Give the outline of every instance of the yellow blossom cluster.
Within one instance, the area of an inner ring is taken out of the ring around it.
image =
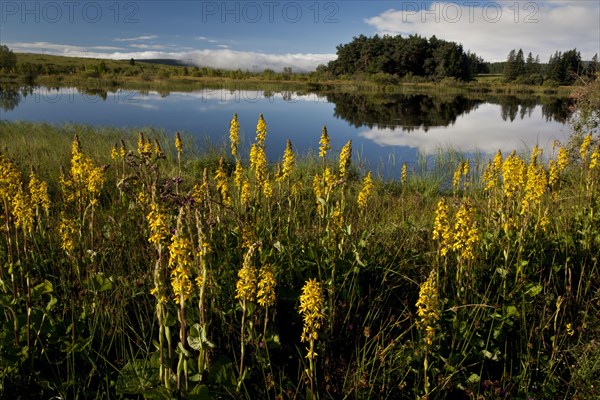
[[[405,161],[402,166],[401,173],[401,181],[402,185],[405,185],[407,180],[407,165]]]
[[[506,159],[503,163],[502,167],[503,187],[504,195],[509,198],[514,197],[520,192],[525,183],[527,167],[525,162],[513,151]]]
[[[225,170],[225,164],[224,159],[225,158],[221,157],[218,168],[215,175],[216,186],[221,195],[221,200],[224,205],[231,205],[231,198],[229,195],[228,178],[227,174]]]
[[[462,178],[463,177],[465,177],[465,186],[466,184],[466,178],[469,172],[470,168],[470,164],[469,160],[465,160],[460,163],[454,173],[453,180],[453,186],[454,190],[460,189],[459,188]]]
[[[370,171],[364,178],[362,188],[358,195],[357,199],[358,207],[362,210],[366,209],[368,199],[372,195],[374,187],[372,176]]]
[[[346,145],[344,145],[340,153],[339,162],[339,177],[343,180],[347,179],[351,162],[352,150],[352,140],[349,140]]]
[[[472,217],[471,206],[469,201],[464,202],[456,213],[454,228],[452,235],[452,250],[457,253],[459,258],[463,260],[469,260],[474,259],[474,247],[479,241],[479,231],[476,224]]]
[[[257,299],[257,303],[263,307],[267,307],[271,306],[275,304],[276,296],[275,290],[276,286],[276,281],[272,266],[266,265],[261,267],[258,274],[258,284],[256,297]]]
[[[149,242],[157,246],[161,244],[165,241],[169,234],[169,228],[168,215],[162,212],[160,206],[155,203],[151,203],[150,207],[150,211],[147,215],[146,218],[150,228],[150,233]]]
[[[48,193],[48,187],[46,182],[40,180],[32,170],[29,177],[29,185],[28,185],[32,203],[34,207],[39,207],[43,208],[48,213],[50,206],[50,201]]]
[[[584,162],[587,160],[589,149],[592,143],[593,138],[591,133],[584,137],[582,143],[580,147],[580,157],[582,162]]]
[[[176,132],[175,142],[175,146],[178,153],[181,153],[183,148],[183,146],[180,134],[179,132]]]
[[[138,135],[137,147],[139,156],[143,159],[148,159],[152,156],[153,150],[152,141],[151,143],[150,139],[146,139],[144,133],[140,132]]]
[[[255,175],[256,183],[258,187],[263,188],[266,181],[268,173],[267,168],[267,159],[264,147],[255,142],[250,149],[250,165]]]
[[[318,339],[318,332],[324,319],[324,298],[321,284],[314,279],[309,279],[304,285],[300,299],[300,304],[299,311],[303,318],[303,330],[301,336],[301,341],[306,342]]]
[[[75,248],[76,244],[77,227],[74,221],[66,216],[63,212],[60,216],[59,232],[61,240],[61,248],[68,253],[72,253]]]
[[[323,126],[322,131],[321,137],[319,143],[319,157],[324,158],[327,152],[327,151],[331,149],[330,138],[328,134],[326,126]]]
[[[463,203],[455,215],[453,229],[449,217],[449,208],[443,198],[438,202],[432,237],[435,240],[440,240],[440,253],[443,257],[450,251],[454,251],[461,260],[469,260],[474,258],[474,247],[479,241],[479,231],[476,224],[472,217],[471,203],[468,200]]]
[[[253,264],[252,259],[255,249],[255,244],[251,244],[245,255],[242,267],[238,272],[238,280],[236,284],[236,299],[244,301],[254,301],[256,296],[257,276],[256,268]]]
[[[433,240],[441,240],[440,251],[442,256],[446,255],[451,246],[452,235],[450,230],[448,208],[444,198],[443,198],[438,202],[434,224],[433,235]]]
[[[186,238],[177,234],[174,234],[171,239],[171,243],[169,246],[169,267],[172,268],[170,273],[171,277],[171,284],[173,291],[173,296],[175,303],[180,304],[180,302],[188,299],[193,287],[190,276],[191,254],[192,249],[190,241]]]
[[[256,129],[256,141],[258,145],[262,147],[266,138],[267,130],[267,126],[262,113],[259,116],[259,118]]]
[[[230,143],[231,154],[237,158],[238,156],[239,134],[240,126],[238,120],[237,114],[234,114],[231,120],[230,125],[230,129],[229,133]]]
[[[427,345],[430,346],[433,344],[433,339],[435,336],[437,322],[440,318],[439,310],[440,306],[435,274],[432,270],[427,280],[421,284],[418,301],[416,302],[418,320],[417,325],[424,333],[424,338]]]
[[[289,178],[291,176],[293,169],[295,165],[295,156],[292,148],[292,144],[290,140],[287,140],[286,148],[284,152],[281,172],[277,178],[278,181],[282,181]]]
[[[541,154],[541,150],[535,145],[530,162],[527,168],[526,181],[524,193],[521,205],[521,215],[526,214],[531,209],[539,204],[546,190],[548,183],[548,177],[543,166],[538,164],[538,158]]]
[[[483,174],[484,189],[487,191],[494,189],[498,186],[498,182],[502,172],[503,158],[502,153],[499,149],[495,156],[493,161],[489,161],[487,166]]]
[[[77,135],[75,135],[72,145],[71,164],[70,170],[68,176],[61,175],[60,181],[66,203],[77,203],[82,204],[89,200],[90,204],[95,205],[98,197],[105,181],[105,168],[95,166],[92,160],[83,153]]]
[[[13,162],[4,156],[0,154],[0,209],[7,206],[6,213],[14,216],[14,223],[17,228],[21,228],[25,231],[30,231],[33,226],[34,218],[37,214],[38,208],[43,208],[47,213],[50,207],[50,200],[48,194],[46,182],[39,180],[34,172],[31,172],[29,176],[29,183],[26,191],[21,181],[21,174]]]

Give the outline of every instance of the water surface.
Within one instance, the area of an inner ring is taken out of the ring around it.
[[[444,149],[453,149],[469,155],[491,156],[499,149],[506,153],[514,150],[526,152],[537,144],[550,153],[554,140],[564,141],[568,136],[569,100],[564,98],[468,95],[397,94],[391,95],[356,93],[308,93],[218,89],[207,89],[190,92],[170,92],[118,90],[112,92],[84,91],[74,88],[37,88],[0,89],[0,119],[63,123],[68,122],[131,128],[158,127],[170,132],[185,132],[202,143],[205,137],[215,144],[226,143],[230,119],[236,112],[240,121],[242,144],[247,150],[254,139],[256,124],[259,114],[263,113],[268,124],[267,155],[271,161],[277,160],[283,152],[287,138],[292,141],[295,151],[300,154],[316,152],[322,127],[327,125],[334,151],[338,151],[348,140],[352,139],[355,159],[379,170],[386,176],[395,177],[403,162],[415,163],[419,156],[431,156]]]

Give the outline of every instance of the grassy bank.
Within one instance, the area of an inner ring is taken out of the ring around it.
[[[481,76],[472,82],[462,82],[451,79],[446,79],[440,82],[425,82],[418,78],[402,79],[391,76],[357,76],[350,79],[335,79],[315,72],[306,74],[298,73],[289,73],[234,71],[216,70],[164,63],[151,63],[140,60],[107,60],[22,53],[17,55],[17,72],[4,73],[0,80],[0,84],[9,85],[40,85],[54,87],[69,87],[92,88],[108,90],[120,88],[138,90],[182,91],[197,90],[206,87],[237,87],[241,89],[254,89],[275,88],[279,90],[332,91],[371,91],[397,93],[416,91],[505,94],[568,95],[574,88],[565,86],[555,87],[509,84],[504,83],[496,76]]]
[[[600,328],[599,219],[600,150],[597,139],[583,131],[569,144],[560,145],[546,165],[535,148],[531,156],[498,154],[482,172],[457,158],[452,166],[440,162],[437,173],[427,177],[408,169],[399,182],[382,182],[351,166],[351,144],[342,149],[329,149],[326,131],[314,137],[321,156],[315,159],[295,155],[290,146],[279,165],[266,165],[264,155],[269,133],[259,120],[256,141],[249,156],[236,153],[236,123],[232,121],[231,146],[221,149],[202,147],[148,130],[142,135],[117,129],[1,122],[0,190],[3,231],[0,236],[0,393],[7,398],[110,398],[143,396],[147,398],[425,398],[592,398],[599,395],[593,377],[598,374]],[[450,176],[452,187],[440,184]]]

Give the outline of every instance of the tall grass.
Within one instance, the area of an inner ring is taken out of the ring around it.
[[[305,160],[289,150],[278,165],[267,165],[263,151],[269,135],[265,121],[260,118],[248,161],[231,146],[202,153],[185,138],[172,139],[158,132],[132,132],[103,128],[2,122],[0,188],[2,224],[0,239],[0,393],[7,398],[274,398],[593,398],[599,394],[594,379],[600,357],[599,295],[600,213],[600,147],[594,125],[579,124],[570,144],[559,144],[547,164],[536,147],[530,156],[500,154],[479,168],[451,152],[437,158],[440,169],[424,177],[425,163],[408,168],[399,182],[384,181],[350,166],[351,142],[343,149],[329,149],[326,129],[314,139],[320,155]],[[231,126],[231,145],[236,141],[234,117]],[[49,193],[46,211],[43,193]]]

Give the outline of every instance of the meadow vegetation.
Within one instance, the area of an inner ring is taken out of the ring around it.
[[[399,181],[386,181],[352,163],[352,142],[332,150],[327,128],[315,133],[316,156],[297,156],[290,141],[279,163],[267,163],[268,117],[259,116],[255,137],[248,155],[239,150],[239,122],[233,114],[226,147],[199,149],[187,138],[150,131],[135,133],[105,128],[1,122],[0,150],[0,396],[8,398],[150,398],[154,399],[287,398],[491,399],[514,398],[554,399],[561,398],[588,399],[598,397],[599,389],[594,378],[600,371],[600,212],[600,144],[598,133],[600,81],[595,81],[573,94],[577,105],[570,142],[556,144],[553,154],[543,155],[536,146],[528,155],[498,152],[488,163],[477,167],[459,156],[435,167],[436,177],[424,176],[404,163]]]

